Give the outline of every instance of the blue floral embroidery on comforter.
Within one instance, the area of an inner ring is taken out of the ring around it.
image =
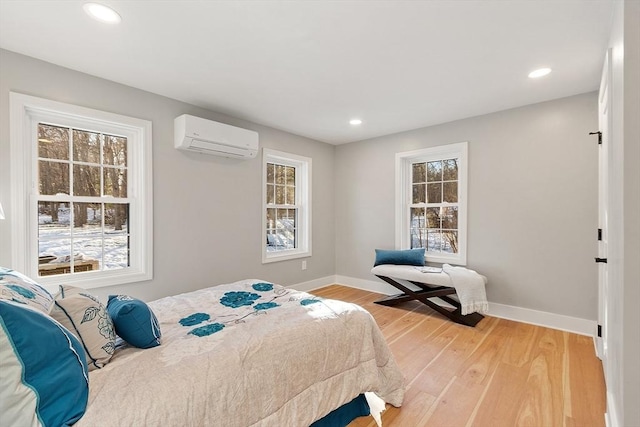
[[[274,302],[266,302],[264,303],[260,303],[255,305],[254,308],[256,310],[265,310],[277,307],[280,305]]]
[[[210,319],[210,315],[206,313],[194,313],[184,318],[180,319],[179,323],[183,326],[193,326],[201,323]]]
[[[196,328],[190,331],[189,334],[191,334],[200,337],[208,336],[220,331],[224,329],[225,325],[220,323],[213,323],[207,325]]]
[[[212,314],[201,312],[194,313],[180,319],[179,324],[190,329],[188,335],[200,337],[205,337],[221,331],[226,327],[244,323],[255,316],[268,315],[267,310],[294,304],[305,306],[321,302],[322,298],[314,297],[310,298],[291,294],[289,290],[264,282],[246,284],[245,290],[236,290],[225,292],[218,301],[222,305],[234,310],[215,308],[215,303],[212,307]],[[261,293],[260,295],[249,290],[254,290]],[[195,325],[200,325],[192,329]]]
[[[256,300],[260,298],[260,295],[254,293],[242,291],[232,291],[224,294],[222,298],[220,299],[220,303],[228,307],[234,308],[238,308],[244,306],[249,306],[253,304]]]
[[[273,290],[273,284],[267,283],[257,283],[252,285],[252,288],[257,291],[265,292]]]

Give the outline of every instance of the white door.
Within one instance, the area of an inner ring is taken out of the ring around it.
[[[598,179],[598,244],[597,257],[598,265],[598,290],[599,298],[598,321],[600,335],[596,341],[597,345],[598,357],[603,361],[605,376],[607,372],[607,337],[608,297],[609,293],[608,284],[607,258],[608,254],[608,182],[609,140],[610,102],[611,90],[610,77],[611,79],[610,61],[611,50],[607,50],[599,94],[599,131],[600,131],[598,148],[599,154]]]

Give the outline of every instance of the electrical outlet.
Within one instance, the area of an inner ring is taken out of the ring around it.
[[[306,270],[307,268],[307,262],[308,261],[304,260],[302,262],[302,270]]]

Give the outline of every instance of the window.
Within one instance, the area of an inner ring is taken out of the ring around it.
[[[19,94],[11,93],[11,123],[12,165],[24,165],[23,174],[13,174],[12,187],[14,211],[12,231],[12,256],[14,268],[24,271],[45,285],[81,283],[82,287],[91,288],[151,279],[152,272],[151,122]]]
[[[263,263],[311,256],[311,159],[295,155],[268,149],[263,149]]]
[[[403,249],[425,248],[427,261],[451,263],[461,265],[466,265],[467,149],[467,143],[465,142],[396,154],[397,207],[396,212],[396,246]]]

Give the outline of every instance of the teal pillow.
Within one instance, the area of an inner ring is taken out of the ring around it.
[[[425,248],[417,248],[419,249],[399,250],[389,250],[375,249],[376,255],[374,266],[385,264],[405,265],[422,266],[425,264]]]
[[[88,370],[82,345],[74,335],[49,316],[27,305],[0,299],[0,360],[2,384],[0,388],[0,412],[3,425],[22,426],[66,426],[74,424],[85,412],[88,400]]]
[[[108,301],[107,310],[114,324],[116,334],[129,344],[136,347],[145,349],[154,347],[160,345],[161,333],[157,319],[152,310],[143,301],[124,295],[110,295]]]

